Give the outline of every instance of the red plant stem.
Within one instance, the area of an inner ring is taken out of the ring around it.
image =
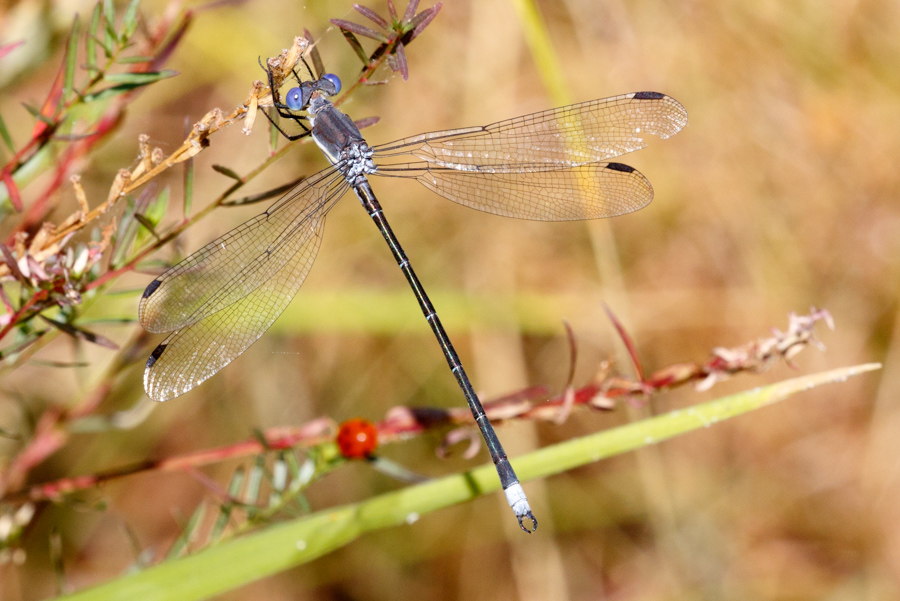
[[[323,433],[325,421],[320,419],[309,423],[300,428],[274,428],[264,434],[265,445],[255,438],[231,445],[163,459],[143,461],[95,474],[65,478],[33,486],[24,491],[5,496],[3,501],[20,501],[25,499],[36,501],[57,499],[65,494],[90,488],[114,479],[143,472],[154,471],[158,472],[191,471],[201,466],[219,462],[233,458],[257,455],[268,450],[281,450],[302,447],[307,448],[332,440],[331,432]],[[331,421],[327,419],[330,430]]]
[[[22,307],[11,316],[9,322],[0,331],[0,341],[18,324],[18,322],[26,311],[39,302],[44,300],[48,297],[49,293],[47,290],[38,290],[32,297],[28,299]]]

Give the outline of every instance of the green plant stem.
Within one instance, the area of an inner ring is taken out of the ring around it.
[[[273,526],[258,533],[231,540],[184,558],[172,560],[64,598],[71,600],[89,599],[93,601],[138,599],[149,601],[205,599],[295,566],[309,562],[347,544],[369,531],[412,523],[423,515],[500,489],[493,465],[487,464],[466,473],[439,479],[375,497],[370,500],[318,512],[306,517]],[[546,477],[677,436],[774,403],[826,383],[844,382],[849,377],[881,368],[879,364],[864,364],[791,379],[583,437],[541,449],[515,459],[515,469],[523,481]]]

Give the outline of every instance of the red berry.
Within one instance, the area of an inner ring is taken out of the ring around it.
[[[345,421],[340,425],[336,439],[337,445],[343,457],[354,459],[369,457],[377,447],[377,431],[374,425],[365,419],[356,418]]]

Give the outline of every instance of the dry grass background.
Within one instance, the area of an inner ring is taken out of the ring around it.
[[[579,341],[578,383],[590,379],[601,360],[622,352],[600,304],[607,301],[632,334],[647,369],[704,358],[712,347],[737,345],[787,325],[787,313],[818,305],[831,311],[838,328],[821,334],[828,351],[809,350],[795,360],[800,373],[879,360],[886,369],[666,443],[526,487],[542,523],[537,536],[520,535],[498,495],[426,516],[414,525],[369,536],[329,556],[227,595],[229,599],[853,599],[900,599],[900,520],[897,291],[900,280],[900,131],[899,4],[884,0],[751,3],[569,0],[537,3],[560,63],[562,88],[546,89],[513,2],[447,0],[435,22],[408,50],[411,79],[366,89],[341,108],[356,118],[379,115],[382,122],[364,132],[372,144],[430,130],[486,123],[572,101],[642,90],[664,91],[687,106],[691,122],[681,134],[624,159],[653,181],[657,197],[647,210],[605,222],[543,225],[488,216],[450,204],[409,182],[374,183],[396,231],[454,337],[479,391],[488,398],[532,384],[564,385],[568,359],[562,318],[569,319]],[[223,373],[184,397],[158,407],[132,431],[77,438],[32,475],[34,482],[101,470],[140,459],[173,455],[243,440],[250,429],[301,423],[317,416],[379,418],[394,405],[452,406],[462,401],[440,353],[377,230],[350,196],[331,213],[317,263],[296,301],[270,333]],[[329,69],[350,82],[359,65],[329,18],[360,20],[347,0],[321,2],[249,2],[202,12],[169,65],[182,75],[152,87],[134,103],[120,131],[82,171],[88,191],[103,197],[115,170],[131,163],[139,132],[169,151],[181,142],[185,115],[195,121],[213,106],[236,106],[260,73],[255,58],[275,55],[306,27],[316,36]],[[0,567],[0,594],[5,599],[44,599],[56,590],[46,542],[52,528],[61,531],[66,578],[78,588],[114,577],[134,560],[124,523],[144,548],[162,552],[180,530],[178,519],[205,497],[204,487],[187,475],[158,474],[121,479],[95,494],[109,503],[106,512],[62,506],[44,509],[28,535],[25,565]],[[660,396],[646,409],[622,407],[610,415],[575,413],[564,426],[520,424],[499,431],[510,455],[634,419],[795,375],[779,365],[766,375],[738,377],[705,393],[681,390]],[[64,404],[94,379],[112,353],[84,348],[92,367],[68,372],[31,364],[6,377],[2,389],[42,405]],[[196,159],[195,206],[220,193],[228,183],[209,166],[219,162],[243,173],[264,157],[268,135],[259,125],[251,138],[228,130]],[[312,488],[310,500],[316,508],[358,499],[399,485],[363,466],[353,464]],[[18,102],[43,96],[56,69],[57,58],[4,85],[0,106],[14,134],[29,134]],[[434,436],[386,448],[384,453],[417,470],[438,476],[469,464],[433,458]],[[181,238],[189,252],[258,210],[220,210]],[[260,190],[325,165],[312,148],[302,148],[269,170]],[[125,409],[140,397],[140,366],[136,364],[105,410]],[[87,15],[91,5],[68,2],[49,5],[64,31],[75,9]],[[151,277],[135,273],[117,281],[115,288],[142,288]],[[72,349],[61,340],[40,357],[71,359]],[[225,482],[235,462],[204,470],[209,477]],[[60,32],[43,46],[52,58],[60,56]],[[134,316],[138,299],[131,296],[116,314]],[[103,330],[122,341],[132,327]]]

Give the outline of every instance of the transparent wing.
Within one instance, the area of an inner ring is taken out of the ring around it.
[[[174,332],[152,352],[145,369],[144,386],[148,396],[157,401],[164,401],[189,391],[217,372],[241,354],[263,334],[286,308],[301,286],[313,263],[318,250],[325,217],[324,212],[320,212],[304,222],[305,240],[301,247],[267,280],[239,300],[217,312]]]
[[[632,167],[619,163],[592,163],[560,169],[546,164],[527,164],[485,167],[480,169],[462,170],[436,166],[425,161],[379,168],[379,174],[389,176],[399,173],[404,177],[414,177],[426,187],[453,202],[489,213],[509,217],[546,221],[560,221],[590,219],[610,217],[635,211],[647,205],[653,199],[653,189],[646,177]]]
[[[159,333],[183,329],[236,303],[267,282],[297,255],[313,260],[318,246],[317,238],[322,216],[348,188],[346,181],[335,169],[328,168],[305,180],[266,211],[205,246],[152,282],[146,289],[140,302],[139,313],[141,325],[150,332]]]
[[[610,159],[645,147],[648,134],[668,139],[687,124],[687,113],[684,107],[673,98],[657,92],[638,92],[544,111],[484,126],[428,133],[375,147],[376,158],[408,154],[437,165],[460,169],[472,166],[536,163],[553,164],[559,168]]]

